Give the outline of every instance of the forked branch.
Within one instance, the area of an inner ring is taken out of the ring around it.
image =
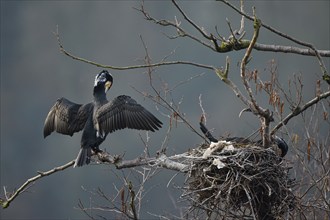
[[[254,33],[249,46],[247,49],[245,54],[241,62],[241,66],[240,69],[244,87],[248,94],[251,102],[250,103],[248,107],[249,107],[252,112],[253,113],[260,118],[262,127],[262,134],[263,146],[265,147],[269,147],[271,142],[269,127],[270,126],[270,122],[274,121],[272,115],[268,109],[264,109],[259,106],[254,96],[251,88],[247,80],[247,79],[245,71],[246,71],[246,66],[250,57],[251,53],[255,43],[256,43],[259,33],[260,28],[262,24],[260,20],[256,17],[255,10],[253,7],[254,19]]]
[[[272,129],[271,134],[271,135],[276,133],[281,127],[285,125],[294,117],[300,114],[309,108],[317,103],[321,100],[330,97],[330,91],[327,91],[317,96],[309,101],[301,107],[298,106],[289,114]]]
[[[122,66],[116,66],[103,64],[93,61],[77,56],[65,49],[61,41],[60,35],[57,26],[57,28],[56,32],[53,32],[57,40],[59,47],[60,51],[67,56],[75,60],[82,62],[99,67],[106,68],[104,69],[123,70],[142,69],[142,68],[155,67],[171,65],[191,65],[197,67],[213,70],[213,67],[209,65],[202,64],[194,62],[186,61],[163,61],[155,63],[138,65]]]
[[[19,195],[23,192],[38,180],[46,176],[48,176],[60,171],[62,171],[74,165],[75,160],[73,160],[63,165],[44,172],[38,171],[38,175],[35,176],[30,178],[23,184],[13,193],[8,197],[6,194],[7,194],[6,189],[4,193],[6,198],[4,199],[0,199],[0,201],[1,205],[4,209],[9,207],[10,203]]]
[[[312,44],[299,40],[280,31],[266,24],[262,23],[261,26],[276,34],[293,42],[306,47],[310,49],[302,51],[301,55],[307,55],[305,54],[316,56],[318,60],[323,76],[322,78],[329,84],[330,84],[330,76],[323,61],[321,57],[321,51],[317,50]],[[227,5],[240,14],[246,18],[252,21],[254,21],[254,16],[251,16],[242,11],[229,2],[225,0],[218,0],[220,1]],[[289,52],[293,51],[297,52],[298,50],[297,49],[299,48],[295,48],[294,50],[289,47],[284,49],[286,50],[284,51]],[[330,51],[323,51],[322,55],[329,57],[330,57]],[[277,46],[276,49],[278,50],[284,47],[282,46]],[[258,48],[261,50],[262,46]]]
[[[135,167],[148,166],[153,168],[155,167],[159,167],[184,173],[187,172],[188,165],[186,164],[175,161],[180,159],[185,158],[185,154],[176,155],[169,157],[163,154],[156,156],[158,157],[144,158],[140,157],[132,160],[122,160],[122,158],[118,156],[113,156],[105,152],[100,152],[96,155],[99,163],[109,164],[113,164],[118,169],[122,169]],[[4,194],[5,198],[1,198],[0,202],[3,209],[8,208],[11,203],[22,193],[27,189],[32,186],[35,182],[44,177],[49,176],[58,172],[63,171],[73,166],[76,160],[72,160],[72,161],[44,172],[38,171],[38,175],[31,177],[16,190],[12,194],[8,196],[8,192],[4,188]]]

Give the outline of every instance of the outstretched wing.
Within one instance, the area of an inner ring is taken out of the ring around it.
[[[148,130],[153,132],[161,128],[162,124],[156,117],[130,97],[125,95],[121,95],[114,99],[113,101],[106,104],[101,107],[95,112],[94,119],[94,124],[97,131],[103,134],[126,128],[136,129],[141,130]]]
[[[59,98],[49,112],[45,120],[44,127],[44,137],[46,137],[54,131],[63,134],[72,136],[74,133],[79,131],[83,129],[89,115],[91,115],[93,111],[93,104],[91,103],[84,105],[77,104],[70,101],[65,98]]]

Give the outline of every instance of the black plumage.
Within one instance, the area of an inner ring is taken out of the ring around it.
[[[274,136],[274,141],[277,145],[278,147],[281,151],[281,157],[283,157],[287,154],[289,146],[288,148],[288,146],[286,142],[283,138],[276,136]]]
[[[203,133],[210,141],[215,143],[219,141],[215,138],[213,136],[209,130],[208,130],[204,124],[205,123],[200,122],[200,128]]]
[[[81,166],[85,164],[89,164],[91,159],[92,151],[96,152],[100,151],[99,146],[105,139],[108,134],[121,129],[128,128],[140,130],[147,130],[153,132],[161,128],[162,124],[156,117],[130,97],[125,95],[118,96],[113,101],[109,102],[106,98],[106,92],[111,88],[113,81],[112,76],[105,70],[104,70],[96,76],[94,85],[93,94],[94,99],[93,102],[83,105],[77,104],[70,101],[65,98],[58,99],[47,115],[44,126],[44,137],[46,137],[54,131],[63,134],[72,136],[76,132],[83,130],[81,141],[81,147],[74,166]]]
[[[87,119],[93,109],[93,104],[91,103],[84,105],[77,104],[70,101],[65,98],[59,98],[56,102],[48,114],[45,121],[44,130],[44,137],[46,137],[54,131],[63,134],[72,136],[76,132],[78,132],[84,128]]]

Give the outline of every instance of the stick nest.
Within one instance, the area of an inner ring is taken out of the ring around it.
[[[277,155],[272,148],[266,149],[255,144],[234,144],[230,142],[220,142],[216,147],[207,145],[202,145],[195,149],[190,151],[191,161],[191,165],[186,180],[184,190],[182,197],[190,202],[191,205],[189,214],[195,217],[200,217],[232,219],[276,219],[281,218],[295,207],[296,199],[293,194],[292,189],[294,182],[288,175],[289,169],[285,162]]]

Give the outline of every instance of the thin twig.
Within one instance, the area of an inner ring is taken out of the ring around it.
[[[186,118],[181,115],[177,110],[173,108],[173,106],[166,101],[159,93],[155,87],[153,86],[151,74],[152,72],[151,67],[150,65],[148,70],[149,78],[149,83],[154,92],[156,93],[158,98],[164,102],[175,114],[178,117],[196,134],[203,139],[205,139],[205,137],[201,134],[188,122]],[[148,49],[145,43],[142,38],[143,37],[140,37],[144,47],[146,55],[146,65],[148,65],[152,62],[151,61],[149,54]]]
[[[149,13],[145,11],[144,5],[142,3],[141,8],[134,8],[139,11],[143,14],[146,19],[146,20],[154,22],[156,24],[163,26],[171,26],[175,28],[177,30],[178,36],[170,37],[168,38],[173,39],[175,39],[179,37],[187,37],[197,42],[210,49],[214,51],[218,51],[212,45],[207,43],[203,41],[197,37],[189,33],[181,27],[180,28],[180,24],[182,22],[178,22],[175,16],[175,22],[173,22],[166,20],[158,20],[149,15]]]
[[[154,67],[170,65],[190,65],[202,68],[213,70],[213,66],[187,61],[168,61],[164,62],[164,61],[156,63],[145,64],[141,65],[135,65],[120,67],[119,66],[107,65],[99,63],[76,56],[70,52],[67,51],[64,47],[61,41],[58,29],[57,30],[57,31],[52,33],[56,36],[60,50],[62,53],[75,60],[76,60],[89,64],[99,67],[116,70],[128,70],[144,68]]]
[[[330,85],[330,77],[324,64],[320,54],[318,50],[311,44],[297,39],[279,31],[272,27],[264,23],[262,23],[261,26],[280,36],[289,40],[300,45],[310,48],[314,53],[314,54],[317,58],[323,75],[323,79],[326,80]],[[253,22],[254,18],[253,16],[250,16],[239,9],[227,1],[225,0],[218,0],[220,1],[227,5],[243,16],[244,16]]]
[[[75,162],[75,160],[73,160],[61,166],[57,167],[54,168],[48,171],[42,172],[38,171],[39,174],[35,176],[30,178],[23,184],[7,199],[3,201],[0,201],[2,206],[4,209],[7,208],[14,199],[28,187],[33,183],[39,179],[44,178],[42,177],[48,176],[57,172],[62,171],[72,166]]]
[[[279,129],[284,125],[286,125],[289,121],[289,120],[303,112],[310,107],[317,103],[321,100],[326,98],[330,96],[330,91],[327,91],[316,97],[307,102],[306,104],[301,107],[297,107],[289,114],[280,122],[272,129],[271,134],[272,135]]]
[[[180,12],[187,21],[197,30],[203,35],[203,37],[209,40],[213,40],[211,36],[207,35],[208,34],[194,22],[191,20],[179,6],[176,2],[175,0],[172,0],[172,2],[175,6]]]
[[[231,81],[228,77],[230,62],[229,58],[227,55],[226,60],[225,70],[222,70],[218,68],[215,68],[214,70],[217,75],[225,84],[231,88],[231,89],[235,94],[246,106],[250,106],[249,100],[247,99],[239,89],[234,82]]]
[[[245,26],[245,21],[244,16],[241,17],[240,30],[238,32],[239,35],[243,35]],[[245,13],[244,12],[244,1],[242,0],[240,0],[240,8],[241,12]]]

